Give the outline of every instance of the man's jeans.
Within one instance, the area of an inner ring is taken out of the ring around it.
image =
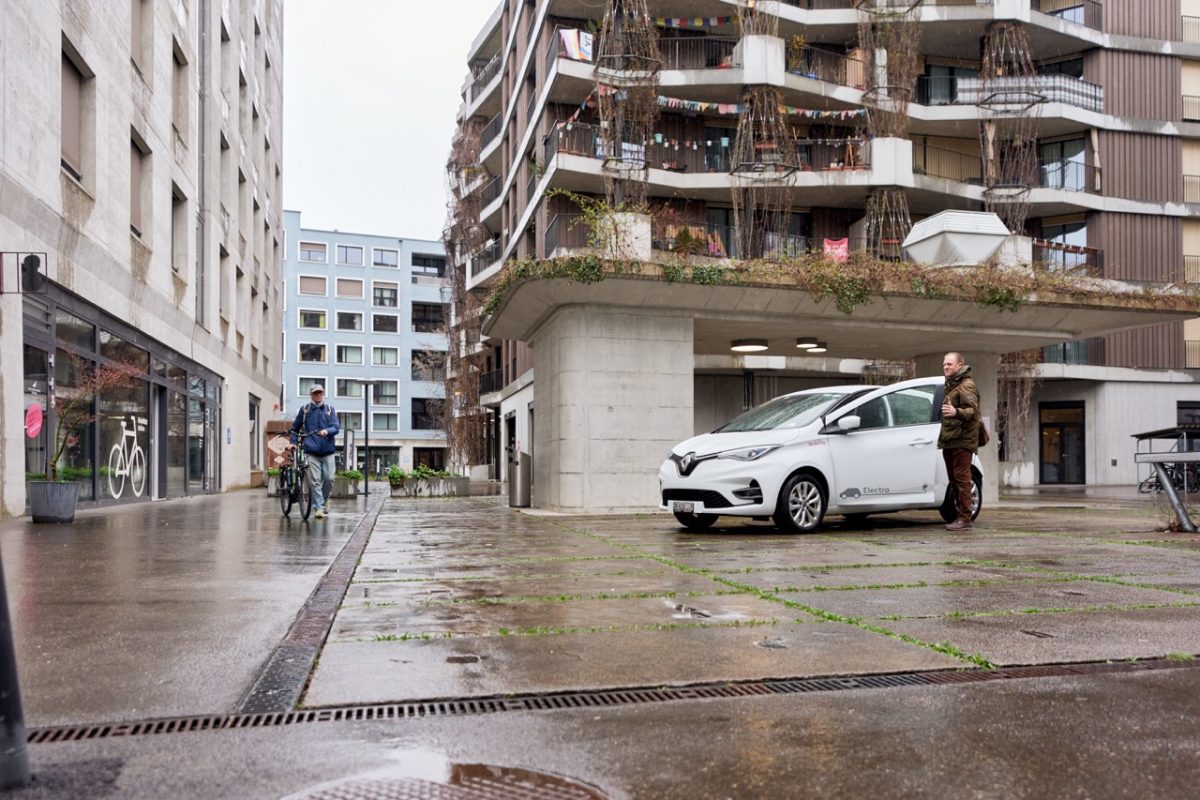
[[[972,495],[973,481],[971,471],[973,452],[964,448],[948,448],[943,450],[943,454],[952,491],[954,495],[957,514],[956,520],[971,521],[973,506]]]
[[[307,457],[307,463],[311,480],[313,497],[313,505],[316,510],[324,509],[325,502],[333,487],[335,471],[335,454],[319,455],[310,453]]]

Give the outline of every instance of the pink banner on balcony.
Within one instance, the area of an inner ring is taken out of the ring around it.
[[[848,238],[840,239],[823,239],[823,254],[832,261],[845,263],[848,260],[849,248]]]

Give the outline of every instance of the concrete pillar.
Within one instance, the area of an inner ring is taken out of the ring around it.
[[[14,291],[0,295],[0,420],[4,421],[0,429],[0,473],[5,479],[0,481],[0,518],[23,515],[26,501],[24,475],[25,467],[24,414],[22,295]],[[15,270],[4,276],[4,288],[15,287],[16,274]]]
[[[637,310],[583,305],[561,307],[531,337],[535,373],[537,377],[533,507],[544,509],[577,512],[645,510],[659,501],[657,470],[672,446],[693,435],[694,397],[693,319]]]
[[[971,374],[980,392],[982,413],[992,437],[992,441],[978,452],[984,474],[983,495],[985,505],[996,502],[999,498],[1000,470],[998,458],[998,441],[996,437],[996,425],[998,394],[999,355],[994,353],[961,351],[965,361],[971,368]],[[916,376],[942,375],[942,362],[946,351],[916,356]]]

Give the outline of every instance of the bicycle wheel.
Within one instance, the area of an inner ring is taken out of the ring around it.
[[[302,520],[308,521],[312,507],[312,479],[311,474],[306,464],[298,477],[299,493],[298,501]]]
[[[278,489],[281,509],[284,516],[288,518],[293,502],[293,471],[291,465],[286,465],[280,468]]]
[[[1150,476],[1139,483],[1138,488],[1138,493],[1151,493],[1161,491],[1156,472],[1152,472]]]
[[[140,446],[135,446],[130,456],[129,463],[129,474],[131,483],[130,485],[135,497],[141,497],[145,489],[146,473],[144,452]]]
[[[125,481],[125,476],[128,470],[124,451],[120,446],[114,445],[110,451],[107,468],[108,472],[107,478],[110,495],[113,499],[120,498],[123,493]]]

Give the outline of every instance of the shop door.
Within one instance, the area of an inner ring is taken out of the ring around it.
[[[1084,438],[1085,411],[1083,402],[1039,403],[1040,457],[1040,483],[1045,484],[1086,484]]]

